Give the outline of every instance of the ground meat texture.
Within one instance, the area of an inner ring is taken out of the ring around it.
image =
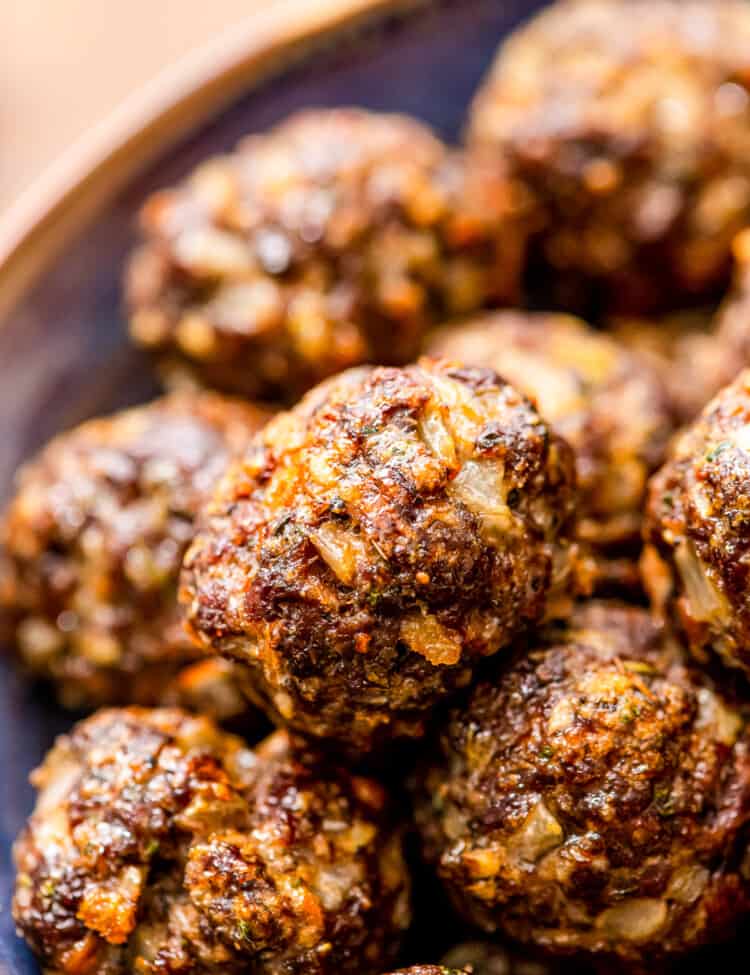
[[[466,362],[490,366],[534,400],[540,413],[573,448],[576,454],[578,482],[581,496],[578,523],[579,538],[596,553],[596,583],[601,587],[638,585],[637,556],[639,548],[642,512],[647,480],[664,458],[673,423],[668,394],[658,375],[622,345],[569,315],[504,311],[439,331],[428,348],[431,353]]]
[[[223,663],[181,674],[186,663],[202,657],[182,630],[175,598],[181,558],[192,536],[195,514],[234,454],[240,451],[268,418],[266,411],[212,394],[175,395],[106,418],[93,420],[55,438],[19,473],[17,490],[0,523],[0,610],[17,645],[20,661],[31,673],[53,680],[63,704],[76,707],[113,703],[154,703],[163,699],[205,699],[228,669]]]
[[[614,957],[652,972],[658,960],[724,937],[750,906],[748,827],[750,820],[750,761],[746,715],[718,693],[702,672],[689,670],[685,656],[643,609],[594,602],[581,605],[567,624],[546,627],[503,674],[477,685],[465,705],[453,713],[442,735],[439,755],[424,773],[417,799],[417,817],[428,861],[434,863],[454,903],[467,919],[488,932],[502,929],[507,936],[554,953],[583,952],[605,960]]]
[[[505,43],[474,103],[469,126],[469,142],[495,152],[512,177],[524,182],[544,213],[541,232],[534,246],[546,296],[553,292],[566,306],[640,312],[686,306],[726,285],[732,236],[748,222],[750,207],[750,7],[742,0],[562,0],[530,21]]]
[[[130,262],[126,285],[133,338],[158,353],[173,380],[189,373],[209,385],[255,397],[293,400],[317,381],[363,361],[399,365],[414,359],[426,327],[447,317],[516,298],[523,259],[526,218],[522,194],[477,155],[466,158],[447,148],[417,120],[350,109],[302,112],[267,133],[246,139],[233,154],[204,163],[181,186],[155,194],[141,212],[145,241]]]
[[[700,417],[676,440],[667,463],[651,480],[644,532],[647,544],[642,561],[644,581],[656,608],[682,629],[693,653],[703,662],[714,652],[727,666],[750,672],[750,480],[750,371],[745,370],[705,408]]]
[[[467,683],[477,660],[504,647],[521,627],[556,609],[573,551],[566,534],[574,500],[572,451],[547,427],[525,398],[491,371],[424,360],[408,368],[356,369],[310,392],[298,407],[272,421],[220,484],[185,559],[181,592],[189,628],[204,647],[244,664],[246,692],[276,719],[310,735],[328,738],[360,754],[397,735],[420,735],[431,711],[450,691]]]
[[[38,805],[14,846],[17,875],[13,912],[17,927],[46,969],[65,975],[220,975],[317,975],[379,972],[392,961],[409,918],[407,874],[402,856],[400,831],[390,826],[383,789],[373,781],[338,769],[279,731],[253,751],[206,719],[175,710],[101,710],[58,741],[32,779],[39,790]]]

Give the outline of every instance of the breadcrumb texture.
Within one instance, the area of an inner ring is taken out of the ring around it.
[[[70,975],[213,975],[251,972],[255,975],[317,975],[379,972],[392,961],[409,918],[408,877],[402,857],[400,833],[389,825],[384,791],[374,781],[349,774],[278,732],[253,751],[206,720],[177,710],[102,710],[59,740],[32,778],[39,792],[36,808],[14,847],[18,874],[12,911],[18,928],[47,971]]]
[[[181,593],[190,630],[206,649],[245,664],[247,692],[278,720],[361,753],[396,735],[420,735],[433,707],[451,691],[467,683],[478,660],[503,648],[520,629],[562,605],[575,551],[566,535],[574,504],[573,456],[570,448],[547,427],[525,398],[492,371],[424,360],[418,366],[353,370],[312,391],[295,409],[274,419],[220,484],[185,560]]]
[[[622,960],[652,972],[658,960],[725,937],[750,907],[750,865],[747,848],[750,813],[750,763],[746,714],[717,691],[703,674],[689,669],[681,652],[644,610],[593,601],[579,606],[569,623],[548,627],[499,678],[478,683],[465,706],[453,713],[442,735],[438,758],[426,770],[418,790],[417,815],[427,857],[434,864],[457,908],[473,923],[554,953],[582,952]]]

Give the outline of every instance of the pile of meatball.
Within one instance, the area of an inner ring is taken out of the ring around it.
[[[46,972],[62,975],[447,975],[534,975],[594,969],[649,973],[735,935],[750,916],[750,13],[745,0],[559,0],[508,37],[472,103],[461,147],[449,147],[418,120],[355,109],[308,110],[200,165],[181,185],[154,194],[141,209],[142,238],[124,273],[130,336],[150,354],[166,386],[162,398],[60,434],[23,467],[0,523],[0,625],[18,667],[84,716],[31,774],[38,802],[15,844],[14,922]],[[443,911],[455,926],[455,946],[415,934],[415,915],[439,927]]]

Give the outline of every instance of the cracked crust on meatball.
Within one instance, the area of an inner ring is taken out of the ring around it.
[[[561,0],[531,20],[501,47],[495,62],[473,105],[468,142],[493,150],[512,178],[524,182],[543,214],[541,232],[532,247],[547,295],[551,290],[566,307],[618,310],[632,314],[687,306],[724,288],[729,274],[731,240],[750,218],[750,9],[744,0]]]
[[[346,368],[367,362],[401,365],[415,358],[425,329],[449,316],[516,299],[525,243],[523,196],[478,155],[466,157],[442,144],[427,127],[413,119],[352,109],[301,112],[267,133],[247,138],[233,154],[206,162],[181,186],[156,193],[141,213],[145,241],[130,262],[126,287],[133,338],[156,353],[172,377],[187,373],[207,384],[230,392],[290,402],[315,383]]]
[[[542,416],[575,450],[580,503],[577,529],[579,540],[595,552],[595,582],[598,589],[635,588],[638,584],[637,558],[640,547],[641,522],[647,479],[663,460],[673,427],[672,411],[666,389],[656,373],[616,341],[568,315],[503,311],[439,331],[427,349],[430,354],[492,368],[533,400]]]
[[[240,453],[271,415],[251,405],[207,393],[175,395],[84,424],[53,439],[19,474],[17,491],[0,522],[0,613],[17,647],[19,660],[30,673],[53,681],[62,704],[73,708],[105,704],[212,701],[222,710],[235,708],[238,698],[227,679],[227,664],[215,661],[184,671],[186,665],[202,656],[183,632],[176,601],[179,568],[199,509],[232,457]]]
[[[60,738],[32,779],[40,793],[36,807],[14,848],[17,876],[12,912],[18,928],[46,970],[67,975],[213,975],[251,972],[255,975],[331,975],[379,972],[392,961],[409,920],[408,877],[402,856],[400,831],[389,826],[384,790],[372,780],[347,773],[279,731],[251,752],[239,739],[218,730],[210,721],[177,710],[102,710]]]
[[[680,626],[695,657],[704,662],[714,653],[724,664],[750,673],[750,575],[748,570],[750,542],[750,370],[745,370],[705,408],[700,417],[677,439],[665,465],[651,480],[644,532],[647,543],[642,560],[643,581],[657,610]]]
[[[417,790],[417,816],[427,857],[435,866],[456,906],[467,919],[488,932],[501,928],[507,936],[551,952],[578,952],[648,966],[727,935],[750,908],[750,860],[747,853],[750,818],[750,760],[747,715],[722,696],[701,672],[690,669],[686,657],[644,609],[594,602],[580,605],[568,623],[547,627],[497,679],[478,684],[463,707],[454,711],[442,735],[438,757],[425,770]]]
[[[407,368],[356,369],[313,390],[297,408],[274,419],[220,484],[185,559],[181,593],[190,630],[206,649],[244,663],[247,693],[280,721],[308,734],[331,739],[359,754],[394,736],[419,736],[433,707],[451,691],[467,683],[478,660],[504,647],[520,628],[557,609],[575,552],[566,535],[574,501],[572,450],[546,426],[525,398],[491,371],[426,360]]]

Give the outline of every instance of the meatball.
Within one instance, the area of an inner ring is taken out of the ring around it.
[[[181,628],[176,598],[180,563],[192,535],[195,514],[234,454],[239,453],[268,417],[263,410],[211,394],[174,396],[87,423],[57,437],[20,473],[17,492],[0,523],[0,610],[16,640],[20,660],[31,673],[53,680],[62,703],[71,708],[111,703],[155,703],[170,695],[203,696],[228,670],[222,662],[180,675],[186,664],[202,657]]]
[[[383,789],[373,781],[347,773],[278,731],[253,752],[207,720],[178,710],[126,708],[100,711],[60,738],[32,779],[39,791],[37,806],[13,848],[18,873],[12,910],[16,925],[46,969],[67,974],[220,975],[252,971],[256,975],[315,975],[377,972],[392,961],[409,918],[408,884],[399,830],[390,825]]]
[[[656,608],[682,628],[692,652],[702,662],[714,654],[728,666],[750,672],[750,370],[745,370],[707,406],[699,418],[676,441],[666,463],[650,482],[644,532],[647,543],[642,562],[645,585]]]
[[[524,183],[542,213],[542,227],[532,246],[545,288],[568,306],[638,312],[687,306],[723,287],[729,271],[731,238],[749,222],[750,209],[750,6],[743,0],[559,0],[514,34],[502,48],[472,107],[468,142],[495,153],[510,178]]]
[[[274,419],[219,485],[185,559],[181,590],[188,626],[204,647],[243,664],[245,691],[275,719],[305,733],[331,739],[358,755],[395,736],[418,736],[437,701],[469,680],[474,663],[504,646],[521,627],[561,608],[567,571],[576,564],[567,531],[574,504],[573,455],[520,394],[489,370],[426,360],[407,368],[355,369],[310,392],[298,407]]]
[[[656,373],[616,341],[568,315],[507,311],[443,330],[434,337],[429,352],[466,362],[490,366],[534,400],[541,414],[576,452],[578,482],[581,496],[578,523],[578,537],[597,553],[596,581],[601,588],[616,585],[630,587],[638,585],[637,559],[647,478],[662,462],[673,425],[667,391]]]
[[[415,358],[425,327],[448,316],[516,297],[525,244],[523,195],[477,155],[464,159],[415,119],[351,109],[302,112],[264,134],[245,139],[234,154],[206,162],[181,186],[155,194],[141,213],[145,241],[130,262],[126,285],[133,338],[159,355],[172,378],[188,372],[206,384],[241,394],[291,401],[316,382],[345,368],[368,361],[399,365]]]
[[[750,760],[746,714],[720,695],[705,676],[688,668],[685,657],[644,609],[594,602],[581,605],[568,622],[546,627],[501,676],[477,684],[465,706],[454,711],[442,736],[440,756],[425,771],[416,806],[427,858],[434,863],[456,906],[468,920],[489,932],[499,928],[512,938],[554,952],[584,952],[641,964],[651,972],[656,960],[723,937],[750,907],[748,828],[750,820]]]

